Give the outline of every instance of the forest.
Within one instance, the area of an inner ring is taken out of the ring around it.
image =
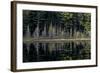
[[[44,38],[59,38],[57,39],[64,38],[69,38],[67,39],[72,38],[90,38],[91,32],[91,14],[89,13],[83,13],[67,12],[55,12],[51,11],[53,12],[49,11],[35,11],[27,10],[23,10],[23,35],[24,37],[28,37],[41,38],[41,37]]]
[[[69,60],[78,60],[91,59],[91,14],[89,13],[71,12],[65,12],[47,11],[23,10],[23,62],[33,62],[48,61],[52,61]]]

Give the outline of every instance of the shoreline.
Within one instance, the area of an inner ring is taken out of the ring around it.
[[[53,37],[53,39],[47,38],[49,39],[45,38],[47,39],[43,38],[44,39],[40,38],[23,38],[23,42],[25,43],[26,42],[61,42],[74,41],[90,41],[92,39],[90,38],[76,38],[64,39],[60,39],[62,38],[58,39],[58,38],[54,39]]]

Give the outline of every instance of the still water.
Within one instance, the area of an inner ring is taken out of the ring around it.
[[[49,61],[54,61],[69,60],[78,60],[91,59],[91,46],[90,41],[86,41],[86,40],[84,41],[74,41],[58,42],[36,42],[25,44],[27,43],[23,43],[23,62],[34,62]]]

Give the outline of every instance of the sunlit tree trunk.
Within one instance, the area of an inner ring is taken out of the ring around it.
[[[36,34],[38,38],[39,36],[39,22],[40,24],[39,20],[40,22],[39,15],[40,15],[38,11],[37,20],[38,18],[37,23],[37,27],[36,31],[38,31],[36,33],[38,34]]]
[[[29,38],[30,36],[30,32],[29,25],[28,23],[26,33],[26,37]]]
[[[46,30],[47,32],[46,23],[44,26],[44,31],[43,29],[42,36],[45,37],[46,37]]]
[[[52,20],[49,27],[49,35],[50,39],[53,35],[52,32],[53,34],[52,30],[53,32]]]

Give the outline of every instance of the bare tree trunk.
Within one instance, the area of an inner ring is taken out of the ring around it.
[[[26,37],[29,38],[30,36],[29,24],[27,26]]]
[[[39,16],[40,14],[38,12],[38,16],[37,25],[37,29],[36,30],[38,31],[36,33],[38,34],[36,34],[38,38],[39,36],[39,22],[40,24],[39,20],[40,22]]]
[[[46,27],[46,23],[44,26],[44,31],[42,32],[42,36],[45,37],[46,37],[46,30],[47,32]]]

